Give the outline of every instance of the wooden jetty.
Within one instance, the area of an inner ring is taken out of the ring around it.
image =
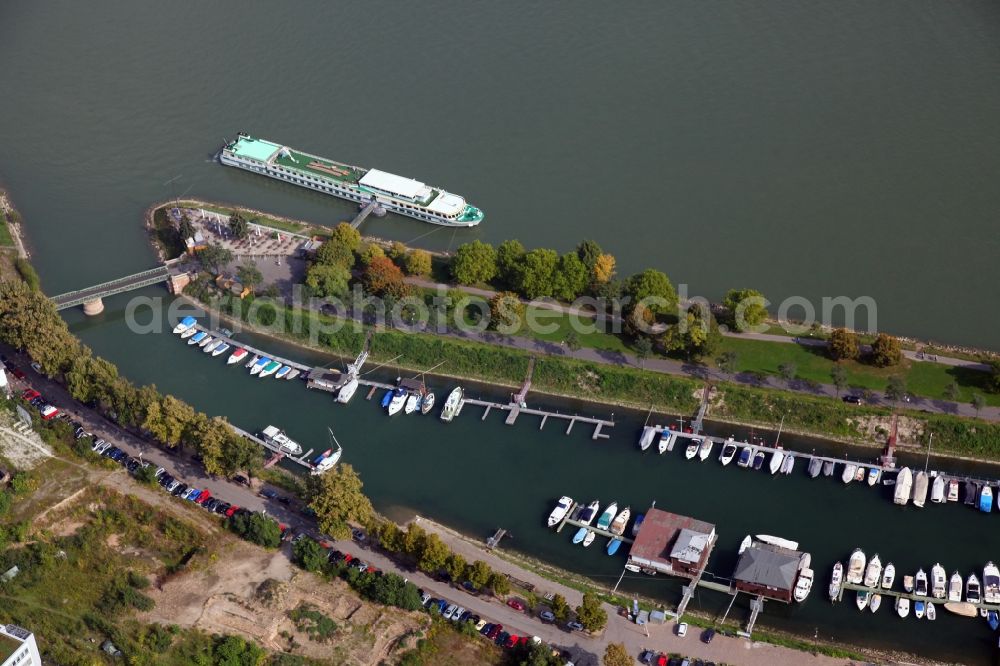
[[[561,419],[569,422],[567,427],[566,434],[570,433],[574,424],[583,423],[596,427],[592,434],[592,439],[606,439],[610,436],[602,431],[606,428],[614,427],[614,421],[575,414],[569,414],[519,406],[514,403],[505,404],[473,398],[465,398],[462,404],[484,407],[484,411],[481,417],[484,421],[492,410],[500,410],[508,412],[505,421],[505,425],[513,425],[519,416],[523,414],[541,417],[540,430],[549,419]]]
[[[869,593],[877,593],[884,597],[889,596],[899,598],[905,598],[914,601],[932,602],[940,609],[944,611],[944,604],[948,602],[948,598],[936,598],[930,595],[917,595],[913,593],[908,593],[903,590],[887,589],[879,587],[868,587],[860,584],[848,583],[845,581],[841,585],[836,601],[841,601],[845,591],[865,591]],[[967,602],[980,609],[1000,611],[1000,604],[990,604],[983,602]],[[896,612],[893,607],[892,612]]]
[[[499,546],[500,542],[508,533],[506,529],[502,528],[498,528],[493,535],[488,538],[486,544],[486,549],[491,550]]]

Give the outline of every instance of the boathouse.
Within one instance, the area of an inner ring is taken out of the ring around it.
[[[737,590],[785,602],[791,602],[802,554],[797,551],[763,542],[755,541],[740,555],[733,577],[734,585]]]
[[[347,381],[348,377],[344,374],[336,370],[331,370],[323,368],[313,368],[309,373],[307,377],[307,389],[317,389],[329,392],[336,393]]]
[[[694,579],[700,576],[708,560],[717,538],[715,526],[709,523],[654,508],[649,508],[631,547],[627,564],[649,573],[660,573]]]

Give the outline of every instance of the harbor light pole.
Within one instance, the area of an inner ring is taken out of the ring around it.
[[[924,471],[926,474],[929,464],[929,457],[931,449],[931,446],[933,438],[933,433],[930,433],[928,441],[925,463],[925,467]]]

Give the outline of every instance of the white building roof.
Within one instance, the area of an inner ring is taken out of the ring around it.
[[[361,185],[389,192],[406,198],[413,199],[422,191],[426,189],[425,184],[418,181],[375,169],[371,169],[358,181]]]
[[[442,191],[427,207],[429,211],[444,215],[452,215],[461,212],[465,207],[466,203],[463,197]]]

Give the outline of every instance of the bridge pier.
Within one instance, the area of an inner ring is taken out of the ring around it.
[[[102,313],[104,309],[103,299],[97,298],[92,300],[88,301],[83,304],[83,310],[86,315],[91,316],[95,316]]]

